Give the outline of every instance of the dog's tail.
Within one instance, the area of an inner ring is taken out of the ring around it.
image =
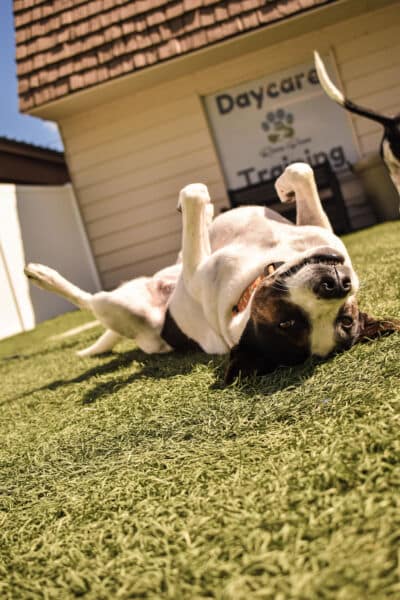
[[[25,275],[34,283],[39,287],[48,291],[53,292],[63,297],[80,308],[91,308],[90,303],[92,296],[91,294],[82,290],[64,278],[55,270],[43,265],[31,263],[24,268]]]
[[[379,123],[385,128],[390,129],[400,120],[400,116],[394,117],[388,117],[380,114],[372,110],[359,105],[346,98],[342,92],[337,88],[328,75],[326,68],[318,52],[314,51],[314,61],[320,84],[328,96],[333,100],[346,109],[358,115],[366,117]]]

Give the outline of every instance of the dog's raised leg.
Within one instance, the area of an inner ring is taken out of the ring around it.
[[[207,187],[203,184],[198,183],[196,184],[191,184],[182,189],[179,196],[178,208],[182,213],[183,226],[182,233],[182,275],[187,290],[192,297],[198,301],[200,292],[201,284],[198,277],[198,270],[202,262],[211,254],[211,250],[208,229],[210,210],[210,198]]]
[[[296,220],[296,225],[312,225],[319,226],[332,231],[332,228],[328,218],[322,207],[312,168],[306,163],[293,163],[287,167],[280,177],[275,181],[275,187],[279,197],[282,202],[286,202],[291,201],[295,196],[297,213]]]

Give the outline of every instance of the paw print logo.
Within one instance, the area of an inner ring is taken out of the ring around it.
[[[294,119],[293,114],[282,109],[275,110],[277,111],[267,113],[265,119],[261,124],[262,129],[266,132],[269,142],[274,143],[280,142],[293,137],[295,132],[293,125]]]

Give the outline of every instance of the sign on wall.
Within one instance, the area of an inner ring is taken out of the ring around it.
[[[332,167],[338,174],[347,169],[348,162],[353,163],[359,158],[352,136],[345,111],[326,96],[319,84],[316,72],[312,64],[305,64],[210,95],[205,98],[205,106],[214,136],[227,183],[230,189],[237,189],[279,176],[286,166],[292,162],[303,161],[314,166],[328,159]],[[329,59],[324,59],[330,68]]]

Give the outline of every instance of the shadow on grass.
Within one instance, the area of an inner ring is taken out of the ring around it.
[[[210,392],[225,389],[224,378],[226,362],[222,357],[209,355],[199,352],[187,354],[147,355],[137,350],[125,354],[122,362],[118,359],[101,366],[104,372],[114,371],[116,362],[125,366],[134,360],[146,363],[141,366],[140,371],[123,378],[114,377],[111,381],[100,382],[83,396],[82,404],[90,404],[121,389],[139,379],[144,378],[165,379],[180,375],[189,375],[194,367],[199,364],[208,365],[212,371],[215,379],[214,383],[210,385]],[[291,387],[296,387],[312,376],[316,365],[323,361],[316,359],[310,359],[296,367],[281,368],[266,376],[254,376],[247,379],[237,381],[234,385],[241,394],[249,397],[259,393],[267,396]],[[74,379],[70,383],[82,381],[82,376],[86,378],[100,374],[97,370],[93,369]]]
[[[20,361],[29,360],[37,357],[41,357],[63,351],[67,349],[72,349],[80,344],[80,340],[76,340],[68,343],[64,341],[62,345],[52,346],[48,346],[44,348],[31,353],[19,353],[6,355],[0,357],[0,366],[3,364],[7,364],[14,361]]]
[[[236,389],[245,395],[252,396],[255,394],[271,395],[279,391],[285,390],[289,387],[296,387],[313,375],[316,366],[326,361],[316,358],[310,358],[300,365],[289,367],[279,367],[272,372],[268,374],[260,376],[255,374],[246,378],[239,378],[231,384],[232,389]],[[221,390],[225,388],[224,379],[225,366],[223,363],[218,365],[214,369],[215,381],[209,388],[213,390]]]
[[[4,401],[0,405],[21,399],[41,391],[52,391],[68,385],[77,384],[89,381],[93,378],[110,373],[116,374],[113,379],[99,383],[85,393],[82,398],[82,404],[89,404],[118,391],[138,379],[152,377],[158,379],[164,379],[190,373],[196,364],[209,364],[211,356],[201,353],[195,353],[183,355],[176,354],[162,355],[148,355],[136,349],[116,355],[112,353],[107,354],[113,359],[107,362],[93,367],[70,379],[59,379],[42,386],[35,388]],[[127,377],[118,378],[118,370],[129,366],[135,362],[141,363],[139,369]],[[103,357],[108,356],[104,353]]]
[[[210,391],[216,391],[224,389],[224,375],[226,364],[226,360],[219,356],[213,356],[199,352],[180,354],[176,353],[160,355],[148,355],[137,349],[122,353],[103,355],[103,358],[112,357],[109,361],[92,367],[76,376],[69,379],[59,379],[5,400],[2,404],[22,399],[40,391],[53,391],[66,386],[87,382],[94,378],[113,373],[113,378],[97,383],[83,394],[81,401],[84,405],[91,404],[110,395],[143,378],[166,379],[179,375],[189,375],[197,364],[209,365],[213,373],[215,381],[210,387]],[[314,367],[322,361],[315,359],[310,359],[301,365],[289,368],[280,368],[266,376],[254,376],[247,379],[238,380],[231,386],[245,396],[253,396],[257,394],[268,396],[288,388],[300,385],[313,374]],[[128,375],[121,376],[117,373],[121,369],[125,369],[135,363],[135,371]]]
[[[138,350],[124,353],[123,362],[118,359],[101,366],[105,369],[101,372],[110,372],[115,370],[116,362],[119,366],[128,366],[133,360],[142,363],[139,370],[125,377],[121,378],[115,377],[111,380],[99,383],[84,395],[82,399],[82,404],[90,404],[113,393],[117,392],[127,386],[142,378],[165,379],[171,378],[177,375],[185,375],[190,373],[197,364],[209,364],[211,356],[199,352],[182,355],[178,354],[156,355],[148,355]],[[89,377],[100,374],[89,371],[84,375],[89,374]]]

